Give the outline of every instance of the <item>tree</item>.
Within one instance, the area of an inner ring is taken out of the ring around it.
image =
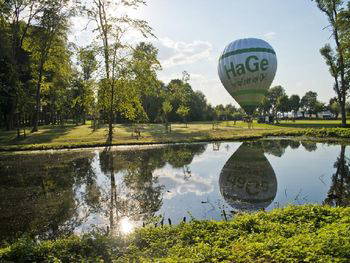
[[[160,97],[162,86],[161,82],[157,79],[157,73],[161,68],[160,64],[157,58],[158,50],[150,43],[141,42],[133,49],[131,63],[130,61],[130,66],[132,73],[133,84],[138,92],[145,113],[150,121],[154,121],[159,113],[159,108],[161,108],[161,97]]]
[[[187,127],[187,119],[186,119],[189,114],[190,110],[189,107],[187,107],[183,105],[182,105],[177,109],[176,113],[181,116],[181,119],[182,117],[184,123],[186,124],[186,129]]]
[[[81,69],[82,79],[78,79],[77,82],[82,81],[81,89],[79,99],[81,103],[81,113],[83,120],[84,125],[86,120],[86,115],[90,113],[93,115],[93,126],[96,130],[96,121],[98,113],[97,105],[95,100],[94,87],[94,82],[92,79],[93,74],[97,71],[98,63],[96,57],[96,50],[89,46],[87,47],[78,49],[78,64]]]
[[[38,60],[36,76],[36,103],[35,112],[33,120],[33,125],[32,132],[38,132],[38,125],[40,109],[40,97],[41,87],[44,76],[43,76],[45,64],[47,61],[55,41],[58,38],[65,38],[66,36],[68,24],[68,19],[71,14],[71,11],[68,5],[68,0],[52,0],[43,8],[42,15],[39,20],[38,26],[33,29],[33,33],[37,41],[35,46],[36,50],[35,50],[38,56]]]
[[[269,89],[267,97],[269,101],[271,106],[272,114],[275,118],[276,120],[277,112],[278,98],[283,96],[285,95],[285,91],[283,87],[281,86],[276,86]]]
[[[329,110],[330,110],[332,114],[334,114],[336,119],[338,118],[340,111],[340,105],[338,101],[337,102],[337,98],[332,98],[331,100],[330,98],[329,105]]]
[[[318,118],[318,113],[319,113],[325,110],[326,108],[326,107],[325,103],[318,101],[317,100],[315,107],[315,113]]]
[[[335,206],[349,206],[350,202],[350,171],[349,160],[346,156],[346,145],[341,145],[340,153],[339,156],[334,164],[335,172],[332,176],[332,184],[328,192],[327,197],[324,201],[325,204]]]
[[[202,121],[209,120],[210,116],[209,115],[208,104],[205,95],[200,91],[194,91],[190,96],[189,106],[190,110],[188,121]]]
[[[165,123],[165,127],[166,131],[169,131],[168,115],[173,109],[173,108],[170,102],[170,101],[167,100],[162,103],[162,107],[163,119]],[[171,132],[171,127],[170,130]]]
[[[291,107],[290,106],[289,102],[290,102],[288,97],[287,95],[283,95],[283,96],[278,97],[276,105],[276,110],[280,111],[281,112],[282,112],[284,118],[284,113],[287,112],[289,112]]]
[[[348,67],[346,59],[346,54],[347,50],[344,45],[344,31],[346,32],[348,30],[350,23],[346,23],[346,19],[342,21],[340,14],[347,11],[343,11],[343,0],[315,0],[319,9],[327,16],[335,43],[335,49],[334,51],[328,43],[319,51],[324,58],[329,68],[331,74],[334,79],[335,83],[333,87],[337,95],[337,98],[340,105],[342,117],[342,126],[346,126],[346,113],[345,109],[346,99],[348,92],[349,87],[350,79],[346,77]]]
[[[98,37],[101,43],[101,47],[104,65],[104,84],[105,88],[104,92],[108,94],[104,100],[109,103],[103,105],[108,107],[108,133],[107,142],[111,143],[113,139],[113,122],[116,111],[119,107],[123,107],[126,105],[122,103],[116,105],[114,104],[122,101],[115,99],[116,94],[117,82],[119,82],[119,86],[127,87],[126,85],[121,83],[121,79],[125,79],[126,70],[125,55],[130,49],[130,45],[124,39],[125,33],[131,28],[135,29],[145,37],[152,36],[151,29],[146,21],[132,18],[126,14],[122,14],[122,10],[126,8],[139,8],[139,6],[145,4],[145,0],[118,0],[114,1],[104,0],[93,0],[92,3],[87,2],[84,8],[89,18],[94,22],[99,33]]]
[[[96,49],[89,46],[88,46],[84,48],[79,48],[77,52],[78,58],[78,64],[81,68],[82,73],[83,77],[84,80],[87,81],[91,79],[93,74],[98,68],[98,63],[96,57]]]
[[[301,102],[301,106],[304,110],[306,112],[311,115],[312,114],[316,113],[317,101],[317,96],[318,96],[316,92],[310,91],[309,91],[302,97]]]
[[[30,28],[32,28],[35,22],[39,20],[47,1],[35,0],[23,0],[19,1],[15,0],[9,0],[5,1],[0,1],[0,17],[1,27],[0,25],[2,47],[1,48],[1,53],[5,51],[7,69],[0,71],[7,74],[8,81],[1,83],[7,83],[11,82],[11,85],[2,86],[3,95],[5,95],[6,107],[4,114],[7,129],[10,130],[14,128],[14,124],[15,112],[17,111],[19,115],[23,114],[23,110],[28,108],[28,98],[30,97],[29,88],[32,77],[30,72],[29,61],[29,55],[23,46],[28,37]],[[3,48],[6,47],[6,52]]]
[[[292,110],[294,114],[294,118],[296,117],[298,110],[299,112],[300,104],[300,97],[297,95],[291,95],[289,99],[290,109]]]
[[[272,106],[268,97],[264,97],[259,106],[258,109],[262,114],[268,114],[270,111]]]

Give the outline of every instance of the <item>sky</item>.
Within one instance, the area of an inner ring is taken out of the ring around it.
[[[310,0],[212,0],[148,0],[146,6],[140,8],[134,15],[146,20],[153,29],[157,39],[149,39],[159,50],[159,59],[164,69],[157,76],[167,84],[172,78],[181,78],[183,71],[187,71],[191,77],[190,83],[193,89],[202,91],[212,105],[235,103],[233,98],[229,95],[220,82],[217,72],[218,59],[225,46],[237,39],[249,37],[261,38],[269,42],[277,52],[278,66],[276,77],[272,85],[280,85],[284,87],[288,95],[297,94],[302,97],[306,92],[311,90],[317,92],[321,101],[328,102],[330,98],[335,96],[333,89],[333,82],[326,65],[318,50],[327,43],[332,43],[331,34],[327,28],[328,22],[324,14],[319,11],[315,3]],[[83,41],[84,37],[78,35],[74,36],[79,41]],[[83,34],[80,28],[78,34]]]

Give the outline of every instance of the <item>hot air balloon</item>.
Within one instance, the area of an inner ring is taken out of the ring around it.
[[[266,41],[254,38],[248,38],[235,41],[227,45],[219,59],[218,71],[220,79],[223,85],[228,92],[245,111],[249,115],[251,116],[267,93],[269,88],[273,81],[277,70],[277,60],[275,50]]]
[[[244,142],[239,148],[230,158],[224,166],[219,177],[219,184],[221,194],[227,203],[235,209],[242,211],[254,211],[267,208],[275,198],[277,191],[277,181],[275,173],[259,144]]]

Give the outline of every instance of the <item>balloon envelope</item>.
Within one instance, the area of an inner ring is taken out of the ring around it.
[[[267,208],[275,198],[277,191],[277,179],[274,171],[268,160],[264,155],[263,149],[256,144],[243,143],[235,153],[230,158],[222,169],[219,180],[220,191],[226,202],[236,210],[251,211]]]
[[[268,90],[274,79],[277,68],[277,60],[275,50],[266,41],[254,38],[248,38],[235,41],[227,45],[219,59],[218,71],[221,82],[229,93],[245,111],[247,114],[251,115],[266,95]]]

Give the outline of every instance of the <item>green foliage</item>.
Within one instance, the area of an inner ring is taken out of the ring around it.
[[[0,260],[3,261],[32,262],[80,262],[86,259],[95,262],[109,262],[111,258],[117,258],[120,253],[119,249],[121,247],[122,242],[116,238],[112,239],[101,235],[96,234],[94,235],[85,235],[81,237],[74,236],[64,239],[53,241],[36,242],[28,238],[24,238],[20,239],[15,243],[9,247],[0,250]]]
[[[186,122],[186,118],[189,114],[190,110],[190,108],[183,105],[179,105],[181,106],[177,109],[176,113],[179,115],[180,115],[184,122]]]
[[[264,114],[268,113],[270,110],[272,106],[269,99],[267,98],[269,97],[264,97],[259,106],[258,107],[258,111]]]
[[[289,99],[290,111],[291,109],[294,113],[295,114],[299,111],[300,105],[300,97],[297,95],[291,95]]]
[[[303,109],[305,111],[310,114],[317,113],[317,102],[318,104],[317,98],[318,94],[317,93],[312,91],[309,91],[302,97],[301,102],[301,106]]]
[[[279,97],[278,96],[276,107],[277,110],[283,113],[288,112],[292,109],[291,108],[289,102],[290,102],[288,97],[287,95],[283,95]]]
[[[267,212],[260,212],[252,214],[238,214],[231,220],[227,222],[203,221],[194,220],[189,223],[175,226],[153,227],[142,228],[127,239],[97,235],[87,235],[80,237],[71,237],[55,241],[46,241],[38,243],[28,239],[20,239],[16,243],[0,249],[0,261],[58,261],[62,262],[81,261],[150,262],[348,262],[350,255],[350,208],[333,208],[325,206],[306,205],[308,206],[292,206]]]

